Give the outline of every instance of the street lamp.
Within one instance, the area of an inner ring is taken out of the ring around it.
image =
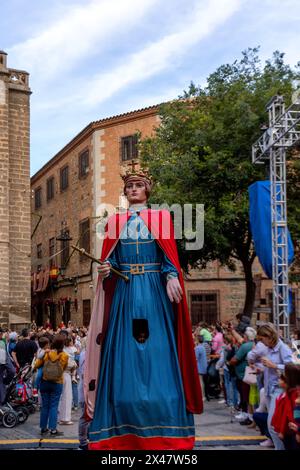
[[[69,234],[69,230],[67,228],[67,224],[65,220],[65,218],[60,225],[62,226],[60,235],[56,238],[57,241],[61,241],[62,243],[62,254],[64,254],[65,250],[69,247],[69,243],[72,239]],[[68,263],[61,263],[64,264],[60,267],[59,271],[62,278],[66,277],[65,276],[66,268],[66,264]]]

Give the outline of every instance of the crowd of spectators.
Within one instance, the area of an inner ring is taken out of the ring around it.
[[[242,426],[249,426],[267,437],[260,445],[264,447],[273,447],[277,450],[300,449],[300,331],[294,331],[286,343],[271,323],[266,323],[258,327],[252,326],[249,318],[244,315],[238,315],[235,323],[228,321],[209,325],[203,321],[193,329],[198,370],[204,401],[215,399],[228,408],[236,421]],[[84,413],[83,382],[87,328],[83,327],[78,328],[70,322],[67,326],[62,323],[55,331],[48,320],[43,327],[38,327],[33,323],[29,329],[23,329],[21,333],[0,328],[0,405],[4,399],[6,386],[16,372],[27,364],[31,364],[34,372],[33,380],[35,389],[39,396],[41,434],[61,435],[64,433],[57,429],[57,424],[64,425],[73,424],[71,411],[80,409],[79,430],[80,449],[88,449],[87,431],[88,425]],[[61,366],[61,374],[54,382],[47,380],[47,363],[59,359]]]
[[[40,412],[40,421],[41,435],[59,436],[65,434],[57,428],[57,424],[62,426],[73,424],[72,417],[72,412],[81,409],[81,416],[79,424],[80,448],[87,449],[87,424],[84,418],[83,407],[83,369],[86,344],[87,328],[83,327],[78,328],[70,322],[66,326],[63,322],[55,330],[48,319],[43,327],[37,327],[34,321],[29,328],[24,328],[20,333],[0,328],[0,405],[4,400],[6,387],[11,379],[20,369],[29,364],[33,367],[32,384],[34,392],[38,397]],[[57,363],[56,372],[50,371],[49,365]],[[7,375],[10,370],[9,378]]]
[[[242,426],[247,426],[257,430],[267,438],[260,445],[266,447],[273,447],[278,450],[300,449],[300,349],[300,331],[294,331],[286,343],[278,332],[272,323],[266,323],[259,326],[251,326],[250,318],[239,313],[234,324],[230,321],[209,325],[204,322],[199,323],[193,330],[195,345],[195,351],[204,402],[215,398],[229,408],[235,419]]]

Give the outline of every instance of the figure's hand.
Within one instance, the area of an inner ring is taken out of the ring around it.
[[[179,282],[178,278],[171,278],[167,283],[167,293],[170,300],[172,302],[180,303],[180,302],[182,299],[182,293],[183,295],[182,289]]]
[[[98,273],[100,277],[102,280],[108,277],[110,273],[110,267],[111,267],[109,262],[105,262],[104,264],[98,266]]]

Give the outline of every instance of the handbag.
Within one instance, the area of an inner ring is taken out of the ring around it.
[[[249,385],[255,385],[257,382],[257,372],[249,366],[246,366],[245,373],[244,372],[243,382],[244,382]]]

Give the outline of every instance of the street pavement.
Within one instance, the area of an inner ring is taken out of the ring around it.
[[[205,402],[203,415],[195,415],[196,433],[196,438],[195,449],[200,450],[266,450],[258,445],[264,439],[259,432],[241,425],[231,416],[230,409],[223,404],[218,403],[218,400],[211,400],[209,403]],[[64,436],[56,438],[41,438],[39,424],[39,410],[29,416],[28,420],[12,429],[0,427],[0,449],[74,449],[78,448],[78,422],[81,411],[72,411],[72,421],[75,423],[71,425],[58,426],[60,430],[64,432]]]

